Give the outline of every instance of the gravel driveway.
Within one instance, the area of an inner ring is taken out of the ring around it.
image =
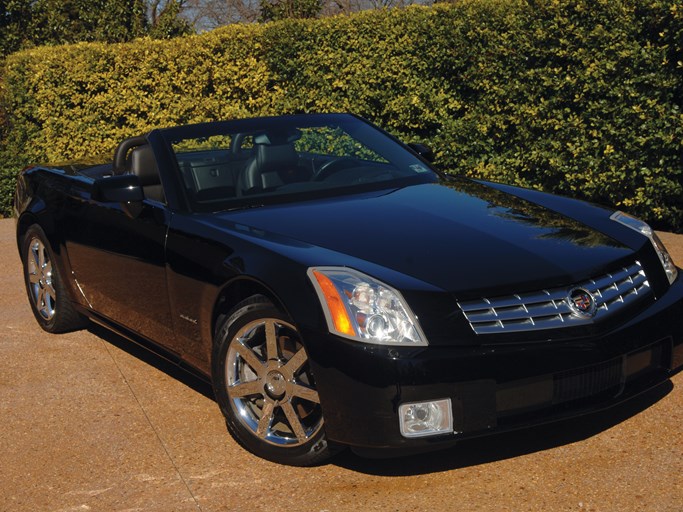
[[[365,460],[346,452],[322,467],[304,469],[279,466],[256,458],[243,450],[230,438],[209,387],[122,339],[94,327],[87,331],[56,336],[43,333],[34,321],[25,296],[12,220],[0,220],[0,471],[0,511],[295,511],[536,511],[683,511],[683,373],[639,400],[600,414],[540,428],[462,443],[448,451],[403,459]],[[679,265],[683,265],[683,236],[661,234]]]

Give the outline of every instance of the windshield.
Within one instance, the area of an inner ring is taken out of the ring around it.
[[[216,211],[290,200],[300,200],[376,188],[400,186],[437,180],[436,175],[426,164],[392,138],[373,126],[351,115],[331,114],[290,116],[198,125],[166,130],[164,135],[174,155],[187,196],[194,211]]]

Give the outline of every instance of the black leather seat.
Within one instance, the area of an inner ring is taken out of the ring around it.
[[[292,143],[288,142],[277,144],[273,144],[267,136],[255,137],[255,155],[247,163],[244,169],[238,177],[237,186],[238,193],[247,194],[277,187],[289,183],[300,181],[306,181],[310,179],[311,172],[305,168],[299,165],[299,157]]]
[[[138,176],[146,198],[161,202],[165,202],[165,196],[161,183],[159,171],[151,146],[145,144],[132,149],[126,160],[126,172]]]

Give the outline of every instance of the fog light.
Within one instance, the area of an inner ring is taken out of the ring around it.
[[[403,404],[399,406],[399,417],[401,434],[405,437],[420,437],[453,432],[452,421],[451,403],[450,399],[442,399],[433,401],[425,402]]]

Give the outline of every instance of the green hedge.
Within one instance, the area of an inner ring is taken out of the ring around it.
[[[528,186],[618,206],[665,228],[683,230],[683,3],[670,0],[459,0],[456,4],[378,11],[318,20],[293,20],[261,25],[233,25],[209,33],[162,42],[145,39],[118,45],[86,44],[29,50],[8,57],[3,75],[8,122],[2,150],[17,162],[56,161],[112,152],[118,140],[156,127],[224,118],[307,111],[349,111],[361,114],[408,141],[428,141],[436,150],[440,165],[452,172]],[[0,193],[14,174],[0,157]]]

